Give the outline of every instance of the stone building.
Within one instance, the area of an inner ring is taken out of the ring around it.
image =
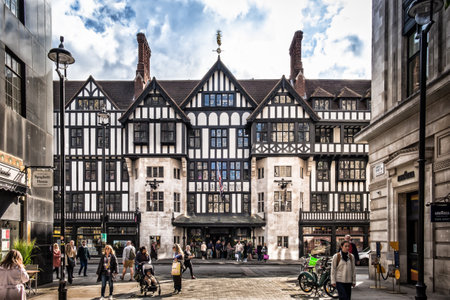
[[[392,241],[399,241],[400,266],[401,282],[414,284],[418,279],[417,266],[418,188],[419,97],[419,43],[415,38],[416,28],[414,20],[407,16],[406,9],[412,1],[373,1],[372,50],[372,122],[358,134],[357,141],[364,141],[369,143],[371,211],[370,222],[370,246],[374,250],[378,241],[382,247],[381,263],[385,265],[393,263],[389,254],[394,250],[388,244]],[[449,202],[450,181],[450,46],[448,37],[450,33],[450,9],[443,9],[434,15],[435,22],[428,35],[428,47],[426,111],[425,224],[425,269],[424,278],[429,291],[442,291],[448,294],[450,283],[450,243],[449,222],[431,222],[431,207],[436,203]],[[372,276],[375,268],[370,268]]]
[[[110,219],[109,230],[119,221],[131,228],[130,218],[133,212],[140,211],[139,243],[148,246],[153,240],[158,243],[160,257],[170,257],[173,243],[195,243],[222,240],[233,243],[240,239],[255,244],[267,244],[270,257],[277,259],[296,259],[305,253],[332,254],[346,233],[352,233],[360,250],[368,244],[369,210],[368,182],[366,178],[368,145],[354,142],[353,136],[370,122],[370,80],[309,80],[304,78],[301,57],[302,31],[297,31],[291,45],[291,78],[242,80],[235,78],[219,56],[201,80],[159,80],[150,76],[150,48],[144,35],[138,34],[138,61],[135,81],[94,81],[91,77],[85,82],[67,82],[67,100],[69,127],[75,140],[79,139],[79,149],[70,149],[73,153],[71,188],[78,197],[68,199],[75,221],[81,223],[79,216],[89,216],[92,229],[100,226],[96,194],[100,183],[100,176],[95,175],[95,187],[81,174],[89,174],[89,178],[101,170],[99,153],[94,141],[103,137],[95,134],[95,123],[92,116],[78,117],[74,115],[91,114],[100,108],[93,107],[83,111],[75,102],[84,99],[93,101],[105,97],[118,106],[117,110],[111,104],[111,121],[114,125],[116,152],[110,159],[118,160],[108,172],[128,172],[127,185],[120,185],[122,202],[107,206],[113,215],[120,211],[130,213],[127,220]],[[90,86],[91,94],[82,95],[83,86]],[[113,186],[108,184],[108,192],[118,189],[117,180]]]
[[[50,1],[38,0],[40,1],[0,1],[0,60],[2,64],[0,75],[0,222],[2,234],[1,249],[2,254],[8,253],[15,239],[35,239],[40,249],[35,261],[43,272],[38,276],[41,283],[52,281],[52,255],[50,251],[51,235],[53,224],[53,198],[49,169],[53,164],[52,150],[53,144],[52,138],[53,132],[52,72],[53,72],[51,61],[46,57],[51,45],[51,8]],[[40,174],[40,179],[47,181],[47,188],[42,181],[38,183],[34,180]]]

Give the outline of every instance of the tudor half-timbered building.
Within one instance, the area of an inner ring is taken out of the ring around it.
[[[345,234],[350,233],[360,249],[368,244],[369,209],[368,180],[366,176],[368,145],[354,143],[353,136],[370,122],[370,80],[308,80],[304,78],[301,60],[302,31],[295,33],[291,46],[291,78],[239,80],[235,78],[219,57],[201,80],[166,80],[150,79],[150,49],[144,36],[138,33],[139,57],[135,80],[123,84],[122,88],[135,92],[121,93],[106,81],[96,82],[99,89],[112,104],[107,109],[115,113],[117,129],[121,128],[121,134],[115,132],[116,146],[121,145],[120,152],[110,153],[111,157],[124,172],[128,171],[129,182],[122,182],[122,206],[114,209],[142,213],[138,242],[148,246],[153,240],[159,244],[159,257],[170,257],[173,243],[190,244],[221,240],[233,243],[238,240],[245,240],[256,244],[267,244],[271,259],[295,259],[306,253],[332,254]],[[82,146],[87,152],[74,149],[72,156],[79,157],[78,166],[97,158],[95,166],[100,170],[100,158],[95,146]],[[83,211],[94,211],[99,207],[92,204],[99,190],[84,191]],[[92,187],[85,177],[71,177],[71,185],[82,188]],[[69,109],[81,96],[82,87],[67,104]],[[94,186],[100,187],[98,176]],[[117,180],[112,189],[119,188]],[[90,111],[77,111],[86,114]]]

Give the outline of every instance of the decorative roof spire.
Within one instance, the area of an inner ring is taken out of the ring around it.
[[[220,47],[222,43],[221,41],[222,35],[221,30],[217,30],[216,37],[216,39],[218,47],[216,50],[212,50],[213,52],[217,52],[219,56],[219,58],[222,51]]]

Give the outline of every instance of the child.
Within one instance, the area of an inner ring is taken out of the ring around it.
[[[148,285],[149,286],[153,286],[157,284],[155,276],[154,278],[154,273],[153,269],[151,265],[146,265],[143,267],[144,275],[145,275],[144,279]]]

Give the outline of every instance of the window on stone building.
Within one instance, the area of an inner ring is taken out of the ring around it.
[[[343,159],[339,161],[339,170],[338,172],[339,180],[365,180],[366,178],[366,164],[365,160],[345,160]]]
[[[249,146],[248,139],[249,139],[248,134],[245,129],[238,129],[237,134],[237,144],[238,148],[246,148]]]
[[[190,148],[199,149],[201,145],[201,133],[200,129],[192,129],[194,130],[189,130],[189,146]]]
[[[344,127],[344,143],[354,143],[354,136],[362,129],[359,127]]]
[[[287,236],[278,236],[277,239],[277,246],[280,247],[285,248],[289,248],[289,241],[288,243],[289,237]]]
[[[302,178],[303,180],[304,176],[304,168],[302,167],[300,167],[300,178]]]
[[[174,179],[180,179],[180,170],[181,169],[177,168],[172,169],[174,170],[174,174],[172,175],[174,175]]]
[[[264,236],[258,236],[258,245],[264,246]]]
[[[159,178],[163,178],[164,176],[164,167],[160,166],[151,166],[147,167],[147,177]]]
[[[103,143],[105,140],[105,147],[108,148],[110,147],[110,129],[108,128],[107,127],[105,131],[104,129],[106,128],[98,128],[96,129],[97,143],[97,148],[101,148],[103,147]],[[106,137],[105,135],[106,132]]]
[[[295,134],[294,136],[295,128],[294,123],[287,123],[283,122],[285,123],[272,123],[271,139],[273,143],[274,142],[281,143],[294,142],[294,140]]]
[[[149,138],[149,127],[148,123],[142,122],[140,123],[134,123],[134,143],[137,144],[144,145],[148,144]]]
[[[96,181],[97,179],[97,162],[95,161],[85,161],[84,164],[84,173],[85,181]]]
[[[258,179],[260,179],[264,178],[264,168],[258,168]]]
[[[180,244],[180,236],[174,236],[174,244]]]
[[[24,97],[24,93],[25,89],[24,84],[24,74],[25,70],[24,65],[22,62],[6,49],[5,56],[5,87],[6,105],[19,114],[25,117]]]
[[[324,212],[329,211],[329,204],[328,195],[326,194],[312,194],[311,196],[310,207],[310,211],[313,212]]]
[[[161,143],[164,144],[175,144],[176,140],[176,123],[174,122],[165,122],[161,123]]]
[[[298,123],[298,142],[301,143],[309,142],[310,140],[310,127],[308,123]]]
[[[182,194],[178,193],[174,193],[173,195],[174,199],[174,212],[180,212],[181,210],[181,206],[180,195]]]
[[[23,1],[25,0],[4,0],[6,7],[11,11],[13,15],[20,19],[20,20],[23,24]]]
[[[116,180],[116,162],[112,161],[113,162],[106,162],[105,167],[105,172],[106,170],[105,176],[105,180],[111,182]]]
[[[267,123],[256,123],[256,142],[268,142],[268,127]]]
[[[316,127],[315,132],[315,142],[318,143],[333,143],[333,128]]]
[[[71,195],[71,205],[69,206],[69,210],[73,212],[83,212],[84,210],[84,202],[85,202],[83,193],[77,193]]]
[[[106,210],[109,212],[115,212],[122,211],[122,194],[120,193],[106,193],[106,199],[105,197],[106,206]],[[99,193],[97,196],[98,201],[97,206],[97,211],[102,212],[103,210],[103,194]]]
[[[258,212],[264,212],[264,193],[258,193]]]
[[[227,148],[228,146],[228,142],[227,144],[228,138],[228,130],[226,129],[211,129],[210,132],[210,147],[213,148]]]
[[[274,211],[277,212],[291,212],[292,208],[292,192],[290,191],[274,191]]]
[[[83,128],[70,128],[69,132],[70,134],[70,147],[73,148],[83,148]]]
[[[412,31],[407,37],[407,44],[408,42],[407,49],[407,97],[419,90],[420,72],[420,55],[419,50],[420,46],[419,44],[419,40],[415,38],[416,31]],[[428,52],[427,55],[428,57]]]
[[[147,192],[147,211],[160,212],[164,211],[164,192],[160,191],[158,192]]]
[[[320,181],[329,181],[330,176],[329,175],[330,172],[329,163],[328,161],[319,160],[318,162],[317,160],[317,180]]]
[[[291,177],[292,175],[292,167],[290,166],[275,166],[274,169],[274,177]]]
[[[344,212],[361,211],[362,203],[362,195],[360,194],[340,194],[339,197],[339,211]]]

